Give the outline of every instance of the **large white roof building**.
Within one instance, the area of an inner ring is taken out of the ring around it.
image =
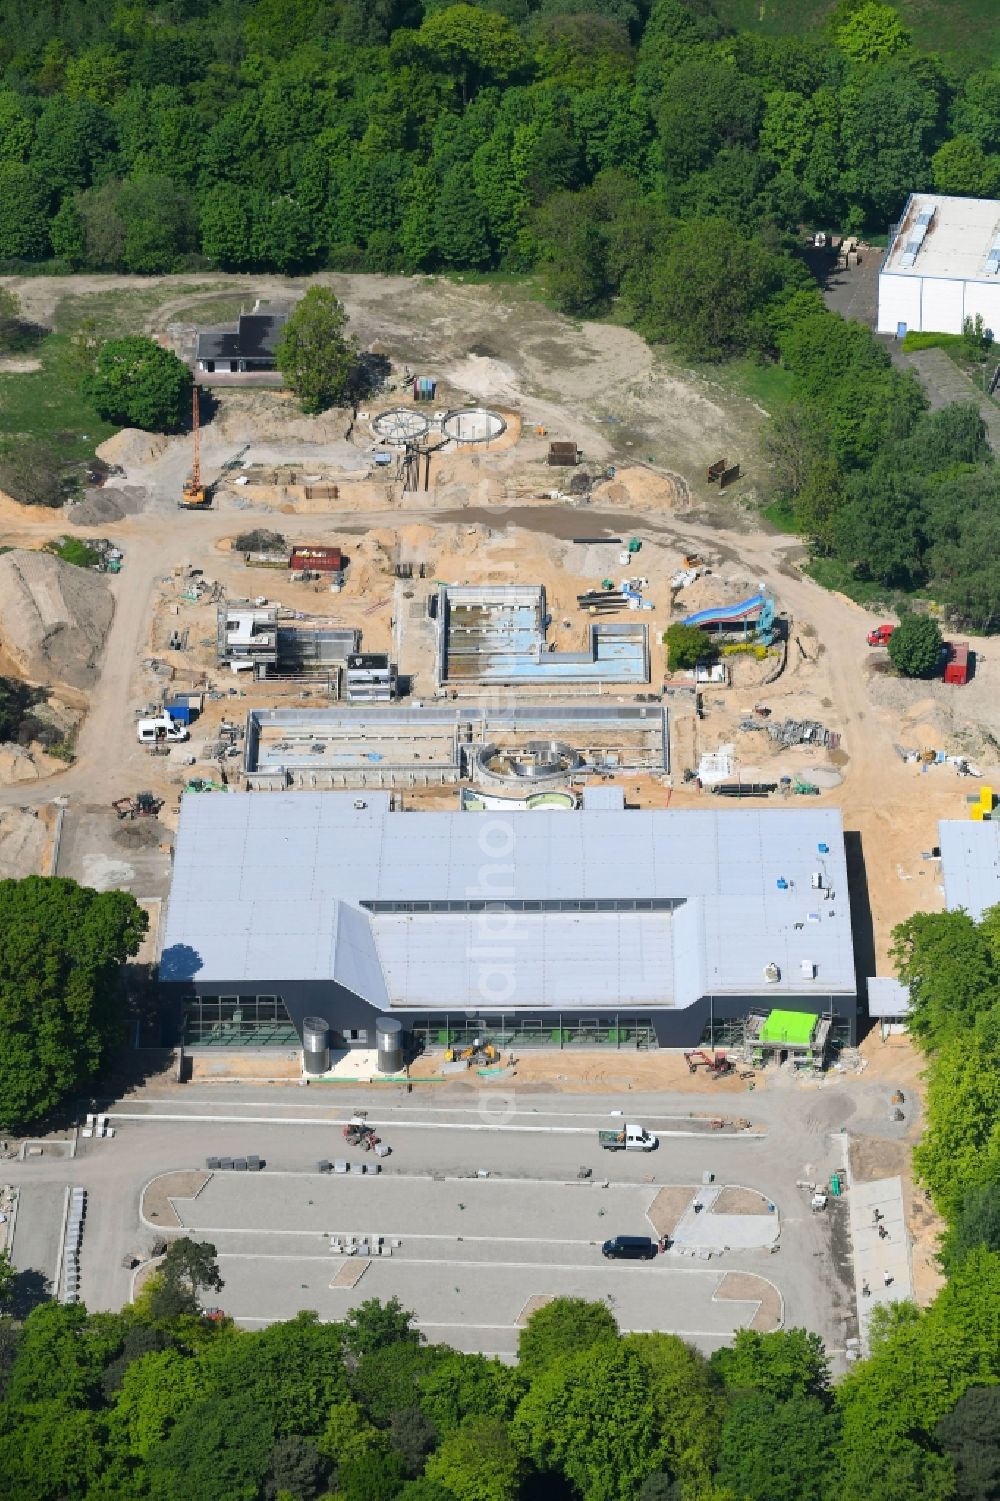
[[[693,1046],[701,1040],[707,1014],[742,1015],[751,1004],[854,1015],[856,987],[844,841],[838,811],[816,809],[631,811],[586,806],[579,811],[393,812],[389,793],[298,793],[189,796],[183,800],[160,978],[182,997],[280,996],[296,1027],[304,1014],[324,1016],[334,1032],[367,1032],[377,1015],[396,1015],[405,1022],[496,1012],[552,1019],[624,1013],[646,1017],[661,1041]]]
[[[961,334],[965,319],[981,315],[984,325],[1000,337],[1000,201],[918,193],[911,195],[891,238],[879,272],[877,332],[898,335],[912,330]]]

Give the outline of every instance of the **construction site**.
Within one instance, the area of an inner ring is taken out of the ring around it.
[[[937,817],[964,816],[965,775],[992,776],[1000,727],[994,665],[977,642],[977,673],[964,687],[907,683],[885,674],[885,649],[866,647],[873,616],[801,574],[794,542],[771,535],[757,513],[759,413],[702,379],[663,362],[625,328],[570,324],[513,295],[479,288],[335,277],[360,348],[380,373],[363,405],[305,418],[289,394],[227,376],[210,393],[195,385],[192,432],[173,439],[125,429],[101,447],[108,476],[56,517],[1,498],[0,671],[38,687],[64,738],[59,752],[27,735],[0,750],[3,814],[0,861],[13,874],[41,866],[120,883],[158,903],[169,892],[171,845],[185,799],[211,789],[269,792],[381,789],[417,808],[580,807],[582,794],[615,785],[629,809],[837,807],[863,845],[874,962],[884,966],[893,922],[942,900],[933,850]],[[157,291],[123,278],[123,293],[145,299],[138,325],[193,356],[200,307],[218,303],[226,278],[209,278],[201,292],[165,281]],[[86,313],[94,279],[18,283],[27,313],[44,323],[61,303]],[[51,539],[97,532],[123,561],[119,572],[84,570],[41,550]],[[698,627],[706,642],[704,662],[668,673],[663,635],[676,622]],[[107,810],[100,855],[84,866],[73,833],[78,809]],[[157,816],[117,820],[111,804],[145,793],[158,804]],[[257,297],[294,300],[302,286],[261,277]],[[62,812],[62,852],[53,846],[54,808]]]

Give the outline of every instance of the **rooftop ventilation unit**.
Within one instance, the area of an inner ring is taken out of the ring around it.
[[[1000,274],[1000,227],[994,233],[994,237],[986,260],[985,271],[987,275],[995,275]]]
[[[931,209],[922,212],[917,218],[913,225],[903,251],[900,261],[901,268],[908,269],[913,266],[927,234],[933,222],[937,210]]]

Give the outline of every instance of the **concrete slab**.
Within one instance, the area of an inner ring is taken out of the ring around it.
[[[62,1183],[42,1182],[20,1187],[15,1229],[12,1248],[12,1260],[17,1271],[26,1275],[37,1287],[40,1295],[54,1293],[58,1267],[58,1257],[66,1206],[66,1185]]]
[[[850,1229],[854,1252],[857,1307],[862,1353],[868,1354],[870,1317],[873,1308],[911,1299],[913,1294],[910,1240],[906,1228],[901,1177],[897,1177],[852,1185],[850,1192]],[[880,1237],[879,1227],[886,1233]]]
[[[760,1215],[715,1213],[712,1208],[723,1192],[724,1184],[701,1189],[675,1227],[672,1238],[676,1246],[688,1248],[703,1248],[720,1251],[727,1249],[746,1249],[770,1246],[777,1241],[780,1231],[779,1213]]]

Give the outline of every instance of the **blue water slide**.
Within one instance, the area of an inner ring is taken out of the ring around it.
[[[764,613],[767,603],[767,596],[759,594],[733,605],[708,608],[685,617],[681,623],[687,626],[705,626],[728,623],[736,623],[754,618]]]

